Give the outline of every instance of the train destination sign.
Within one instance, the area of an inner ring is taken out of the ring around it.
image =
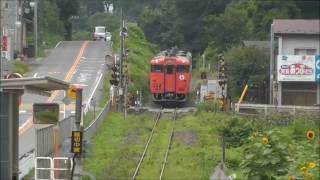
[[[72,131],[72,137],[71,152],[76,154],[80,154],[82,151],[82,140],[83,132],[81,131]]]

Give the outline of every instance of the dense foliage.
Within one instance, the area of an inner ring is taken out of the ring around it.
[[[319,1],[309,1],[305,2],[296,0],[281,1],[275,0],[268,1],[256,0],[202,0],[203,1],[191,0],[186,1],[178,0],[162,0],[157,4],[152,4],[152,6],[147,2],[141,14],[138,22],[146,33],[147,38],[153,42],[157,43],[166,48],[172,46],[171,39],[179,39],[175,43],[179,46],[192,50],[194,52],[202,52],[207,45],[214,44],[219,50],[224,50],[232,45],[237,43],[241,40],[246,39],[258,39],[262,40],[267,38],[272,20],[276,18],[319,18],[319,13],[320,5]],[[161,36],[155,36],[152,30],[161,32]]]
[[[225,55],[227,70],[226,70],[228,77],[228,85],[229,95],[235,98],[236,96],[242,92],[245,83],[248,83],[250,87],[249,91],[250,93],[246,99],[252,102],[258,102],[262,100],[266,101],[265,97],[268,81],[268,63],[269,57],[265,51],[256,47],[243,47],[233,47],[227,51]]]
[[[124,63],[126,67],[127,65],[129,84],[128,82],[128,87],[129,93],[135,94],[137,90],[142,92],[146,100],[149,96],[149,83],[148,78],[150,70],[149,64],[150,60],[158,51],[157,46],[147,41],[143,32],[140,27],[135,24],[128,24],[128,32],[129,36],[124,39],[124,48],[129,50],[128,56],[124,56]],[[119,31],[115,31],[113,34],[113,48],[115,52],[119,51],[120,44],[120,40]]]
[[[137,16],[132,11],[140,12],[138,20],[138,24],[143,30],[147,39],[153,43],[158,44],[161,49],[165,49],[175,46],[192,51],[196,61],[202,58],[197,58],[199,54],[204,54],[208,63],[211,63],[209,67],[217,68],[217,55],[222,53],[229,55],[226,59],[232,67],[227,67],[231,69],[237,69],[237,72],[231,70],[227,72],[228,79],[230,76],[230,95],[234,98],[238,98],[245,81],[249,81],[250,87],[249,96],[254,97],[249,100],[261,103],[266,103],[268,98],[267,93],[269,78],[264,74],[268,74],[268,49],[246,48],[239,47],[244,40],[269,40],[270,25],[274,19],[288,18],[289,19],[300,19],[304,18],[313,19],[319,19],[320,15],[320,1],[304,1],[292,0],[284,1],[272,0],[268,1],[256,0],[190,0],[186,1],[180,0],[160,0],[157,4],[153,1],[144,2],[140,2],[139,6],[133,6],[132,1],[128,1],[122,0],[121,3],[131,16]],[[203,70],[208,72],[209,70]]]

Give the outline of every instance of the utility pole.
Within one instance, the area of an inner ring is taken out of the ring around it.
[[[21,2],[20,7],[21,7],[20,14],[21,12],[20,17],[20,22],[21,24],[20,29],[21,27],[20,32],[20,53],[22,56],[23,52],[23,36],[24,32],[23,34],[24,30],[24,17],[25,3],[27,3],[23,0],[19,1]]]
[[[125,85],[124,90],[125,91],[124,98],[124,105],[125,103],[124,112],[124,117],[126,121],[127,115],[127,105],[128,101],[127,97],[128,91],[128,78],[126,73],[125,75],[125,83],[124,87]]]
[[[3,73],[2,75],[3,72],[2,65],[2,11],[1,13],[2,9],[2,0],[0,0],[0,79],[4,78],[3,77]],[[2,88],[0,88],[0,92],[2,92]]]
[[[274,37],[273,28],[273,24],[271,24],[270,39],[270,68],[269,72],[270,74],[269,91],[269,104],[274,104],[273,99],[273,88],[274,84],[273,86],[274,72],[273,74],[274,68],[274,63],[273,65],[274,59]]]
[[[33,21],[34,27],[34,45],[35,53],[35,57],[37,56],[37,52],[38,40],[38,17],[37,19],[38,15],[38,0],[34,0],[34,2],[30,3],[30,6],[33,7],[34,13]]]
[[[118,93],[119,97],[118,111],[122,112],[123,110],[123,102],[124,104],[123,97],[123,60],[124,38],[124,31],[123,33],[124,26],[124,22],[123,11],[121,8],[121,21],[120,38],[120,68],[120,82],[119,95]]]

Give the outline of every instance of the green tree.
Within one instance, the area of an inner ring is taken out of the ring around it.
[[[101,0],[85,0],[85,2],[82,2],[86,4],[87,15],[89,16],[94,14],[98,12],[103,12],[104,10],[103,1]]]
[[[40,4],[42,9],[41,13],[40,24],[41,36],[42,34],[41,40],[43,41],[46,48],[49,48],[53,46],[59,41],[63,39],[63,36],[65,31],[63,22],[59,19],[59,10],[57,6],[55,1],[45,0]]]
[[[294,0],[295,4],[296,4],[297,8],[299,8],[301,12],[301,16],[298,18],[307,19],[319,19],[320,17],[320,1],[318,0],[307,0],[309,1]]]
[[[247,38],[249,30],[246,24],[248,20],[246,12],[243,10],[233,6],[228,6],[223,14],[217,15],[210,15],[205,18],[205,27],[204,25],[205,32],[205,36],[207,40],[211,45],[215,47],[221,52],[229,48],[233,45],[236,45],[241,42],[241,40]]]
[[[296,5],[294,0],[278,1],[280,0],[270,0],[266,1],[260,0],[248,0],[248,2],[246,0],[245,3],[248,3],[248,9],[247,8],[248,16],[253,24],[253,33],[256,38],[261,39],[266,39],[269,35],[270,30],[270,26],[274,18],[275,19],[289,19],[296,18],[300,16],[300,10]]]
[[[257,96],[257,93],[261,93],[260,96],[263,97],[264,92],[266,88],[266,84],[268,77],[268,65],[269,59],[267,54],[264,50],[254,47],[243,47],[239,46],[237,47],[233,47],[225,53],[226,68],[226,72],[228,80],[228,88],[230,93],[232,97],[239,97],[242,90],[241,84],[245,81],[247,81],[250,87],[247,96],[248,98]]]
[[[71,39],[72,31],[72,26],[71,19],[70,19],[72,15],[77,15],[79,8],[79,1],[77,0],[56,0],[57,5],[60,10],[59,13],[60,19],[63,21],[65,30],[65,39],[69,40]]]

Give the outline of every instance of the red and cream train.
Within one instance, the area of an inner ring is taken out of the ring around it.
[[[151,60],[150,84],[150,90],[154,102],[164,105],[179,105],[184,103],[187,101],[190,90],[191,75],[192,67],[192,58],[191,53],[177,50],[178,49],[173,49],[164,51],[159,54]]]

